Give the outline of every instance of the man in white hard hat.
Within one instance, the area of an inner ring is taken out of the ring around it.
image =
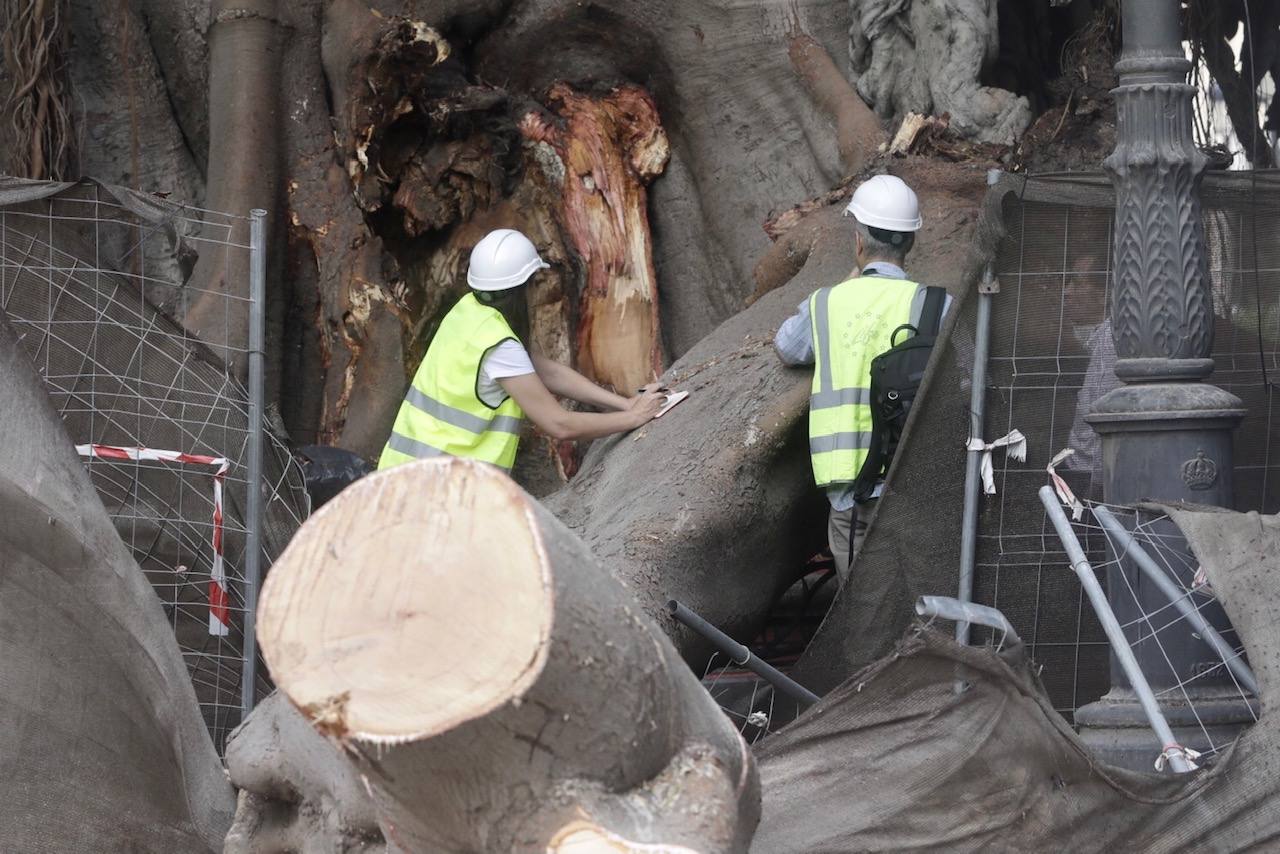
[[[487,234],[472,250],[467,278],[471,291],[452,306],[439,327],[405,397],[377,467],[383,469],[418,458],[447,455],[477,459],[510,471],[514,464],[522,421],[526,415],[541,431],[557,440],[587,439],[630,430],[654,418],[665,399],[655,382],[635,397],[623,397],[598,386],[578,372],[527,350],[529,326],[525,284],[547,266],[530,240],[518,231],[500,228]],[[553,393],[607,411],[597,413],[565,410]]]
[[[782,324],[773,342],[778,355],[787,366],[814,365],[809,422],[811,460],[817,485],[825,490],[831,504],[827,535],[841,585],[846,581],[880,492],[879,470],[868,481],[863,471],[872,449],[871,361],[892,347],[903,326],[917,330],[925,313],[935,328],[951,302],[941,289],[924,287],[908,279],[903,267],[922,223],[916,194],[899,178],[880,174],[859,185],[845,211],[855,219],[854,246],[859,275],[831,287],[821,288],[799,305],[796,313]]]

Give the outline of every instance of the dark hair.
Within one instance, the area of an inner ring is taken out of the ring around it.
[[[527,345],[530,328],[530,319],[526,289],[523,285],[499,291],[472,291],[478,302],[495,309],[502,315],[521,342]]]

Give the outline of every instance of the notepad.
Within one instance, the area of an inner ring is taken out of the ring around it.
[[[666,402],[655,416],[655,419],[660,418],[678,404],[689,396],[689,392],[685,391],[671,392],[667,397]]]

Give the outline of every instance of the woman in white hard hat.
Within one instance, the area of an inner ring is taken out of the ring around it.
[[[527,351],[529,322],[524,285],[540,270],[548,267],[526,236],[512,229],[498,229],[485,236],[472,250],[467,278],[471,289],[447,314],[437,331],[405,397],[377,467],[383,469],[418,458],[446,455],[479,459],[510,471],[515,459],[521,424],[526,415],[542,432],[557,440],[589,439],[634,429],[655,417],[665,399],[655,382],[636,397],[623,397],[598,386],[573,369]],[[553,393],[607,411],[595,413],[565,410]]]

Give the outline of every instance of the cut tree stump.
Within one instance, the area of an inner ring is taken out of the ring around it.
[[[457,458],[411,463],[362,479],[310,519],[275,566],[262,591],[259,625],[263,654],[280,689],[320,731],[338,741],[370,788],[387,841],[408,851],[546,851],[587,838],[624,840],[626,845],[660,844],[707,852],[744,850],[758,818],[759,786],[747,746],[667,640],[620,583],[599,565],[582,542],[506,476],[484,464]]]

